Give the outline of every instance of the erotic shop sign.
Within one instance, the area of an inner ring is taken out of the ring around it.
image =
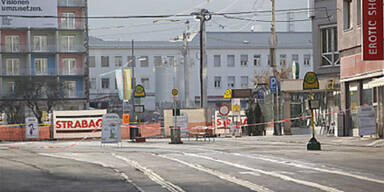
[[[364,0],[362,5],[363,19],[362,41],[363,51],[363,60],[383,60],[383,0]]]

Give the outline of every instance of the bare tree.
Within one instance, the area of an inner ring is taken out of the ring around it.
[[[23,103],[29,108],[37,119],[38,119],[39,123],[42,123],[43,110],[44,108],[47,112],[51,112],[54,106],[56,106],[61,100],[61,96],[60,91],[62,86],[60,82],[54,77],[28,77],[26,78],[20,78],[15,81],[15,89],[14,93],[15,97],[20,98]]]
[[[0,104],[1,112],[2,112],[6,113],[7,117],[7,120],[8,124],[15,124],[24,123],[24,103],[23,103],[19,101],[7,101],[5,102],[1,102]]]

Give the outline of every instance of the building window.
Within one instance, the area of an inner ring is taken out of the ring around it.
[[[95,67],[96,65],[95,56],[89,56],[89,67]]]
[[[47,48],[47,36],[45,35],[41,35],[37,36],[33,36],[33,51],[45,51],[49,50]]]
[[[311,55],[309,54],[304,54],[304,65],[306,65],[310,66]]]
[[[121,67],[122,65],[122,56],[115,56],[114,59],[115,63],[115,67]]]
[[[253,59],[254,57],[254,66],[260,66],[261,64],[261,55],[254,55]]]
[[[352,26],[352,0],[344,0],[343,3],[343,16],[344,30],[347,30],[351,28]]]
[[[166,58],[163,62],[165,63],[163,64],[167,64],[171,66],[172,66],[176,64],[176,61],[174,56],[167,56],[167,60]]]
[[[127,58],[128,66],[131,67],[133,66],[136,67],[136,61],[135,57],[131,56],[128,56]]]
[[[322,60],[321,66],[329,66],[341,64],[340,63],[337,40],[337,28],[335,27],[329,27],[327,28],[322,28],[321,31]]]
[[[15,90],[16,86],[15,82],[7,82],[7,87],[8,93],[12,93],[11,94],[15,93]]]
[[[61,45],[62,51],[68,51],[66,52],[74,51],[75,49],[75,36],[69,35],[65,35],[61,37]]]
[[[248,55],[241,55],[240,58],[240,62],[241,66],[247,66],[248,60]]]
[[[156,67],[161,66],[162,62],[162,57],[160,56],[154,56],[154,64]]]
[[[214,67],[220,67],[221,65],[221,55],[214,55]]]
[[[16,58],[12,58],[10,59],[6,59],[6,65],[7,75],[19,75],[20,61],[20,59]]]
[[[76,59],[74,58],[64,58],[62,63],[63,65],[63,75],[76,75]]]
[[[281,55],[280,56],[280,66],[286,66],[287,55],[283,54]]]
[[[96,89],[96,78],[91,78],[90,81],[90,89]]]
[[[357,25],[361,25],[361,16],[362,8],[361,10],[362,6],[361,8],[362,4],[361,6],[361,0],[357,0]]]
[[[241,88],[248,88],[248,76],[241,76]]]
[[[102,78],[101,81],[102,89],[109,89],[109,78]]]
[[[221,86],[221,77],[219,76],[215,76],[214,79],[214,87],[216,88],[220,88]]]
[[[62,12],[61,15],[61,28],[68,29],[74,29],[75,27],[75,13],[73,12]]]
[[[290,63],[295,63],[299,61],[299,55],[297,54],[292,54],[292,62]]]
[[[101,67],[109,67],[109,56],[101,56]]]
[[[48,59],[46,58],[36,58],[34,59],[35,69],[35,74],[38,75],[48,75]]]
[[[230,67],[234,67],[235,65],[235,56],[233,55],[227,55],[227,66]]]
[[[142,56],[139,58],[140,64],[140,66],[144,68],[147,67],[149,67],[148,56]]]
[[[228,87],[231,88],[235,87],[235,76],[228,76]]]
[[[77,93],[76,92],[76,81],[64,81],[63,86],[64,84],[64,97],[68,98],[73,97],[75,97]]]
[[[144,90],[149,90],[150,89],[149,84],[149,78],[141,78],[141,80],[142,86],[146,89]]]
[[[13,52],[21,51],[20,50],[20,36],[18,35],[7,35],[5,38],[6,51]]]

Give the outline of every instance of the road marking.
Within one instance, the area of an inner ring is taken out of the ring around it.
[[[230,153],[228,154],[244,157],[261,160],[281,164],[292,166],[299,168],[308,169],[317,171],[322,172],[335,174],[352,177],[362,180],[364,180],[379,183],[384,184],[384,180],[381,180],[368,177],[354,174],[339,170],[332,170],[321,168],[312,167],[302,164],[291,162],[277,160],[265,157],[260,157],[252,155],[248,155],[236,153]]]
[[[255,191],[262,192],[273,192],[273,191],[265,187],[252,183],[248,181],[239,179],[233,176],[220,172],[219,171],[204,167],[198,164],[189,163],[175,158],[163,155],[157,155],[157,156],[170,160],[175,161],[182,164],[187,166],[198,170],[215,176],[230,182],[237,184]]]
[[[124,161],[130,165],[141,171],[146,175],[153,181],[159,184],[166,189],[172,192],[185,192],[182,188],[170,182],[165,180],[157,174],[151,170],[147,168],[142,166],[137,162],[126,158],[115,154],[116,153],[112,153],[112,157],[113,156],[116,158]]]
[[[198,154],[182,153],[186,155],[194,157],[201,158],[217,162],[235,167],[242,169],[247,170],[254,172],[256,172],[267,175],[279,178],[284,180],[289,181],[319,189],[324,191],[333,192],[342,192],[342,191],[332,187],[326,186],[316,183],[297,179],[284,175],[278,173],[266,171],[249,167],[247,167],[247,166],[229,162],[227,161],[216,159],[207,156],[197,155]]]
[[[132,184],[138,191],[143,192],[145,191],[137,185],[131,180],[129,178],[125,173],[119,170],[111,165],[108,165],[102,162],[98,161],[92,161],[78,157],[73,156],[73,154],[60,153],[60,155],[58,154],[38,153],[41,155],[53,157],[58,158],[62,158],[67,159],[80,161],[95,164],[97,164],[103,167],[111,169],[117,173],[128,183]],[[68,156],[65,156],[66,155]],[[72,157],[69,157],[70,156]]]
[[[379,146],[380,144],[384,144],[383,140],[379,140],[375,141],[366,145],[367,146],[372,147],[373,146],[377,146],[375,145]]]
[[[255,172],[251,172],[247,171],[245,172],[239,172],[239,174],[249,174],[255,176],[261,176],[261,174]]]

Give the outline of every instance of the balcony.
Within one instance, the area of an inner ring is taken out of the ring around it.
[[[7,76],[11,77],[18,76],[26,76],[30,74],[30,71],[28,70],[26,57],[14,57],[11,55],[4,55],[2,59],[1,67],[0,71],[0,75],[3,76]]]
[[[86,3],[85,4],[85,0],[58,0],[58,6],[61,7],[85,7]]]
[[[22,53],[26,53],[28,52],[27,45],[24,43],[19,43],[11,44],[5,43],[1,43],[1,53],[5,54],[10,53],[10,54],[14,53],[18,54]]]
[[[31,52],[34,53],[55,53],[57,48],[55,44],[49,44],[51,45],[46,45],[42,46],[38,45],[30,45],[32,46],[31,48]]]
[[[86,23],[85,19],[79,18],[63,18],[59,19],[59,29],[62,30],[83,30],[85,29],[85,25]]]

